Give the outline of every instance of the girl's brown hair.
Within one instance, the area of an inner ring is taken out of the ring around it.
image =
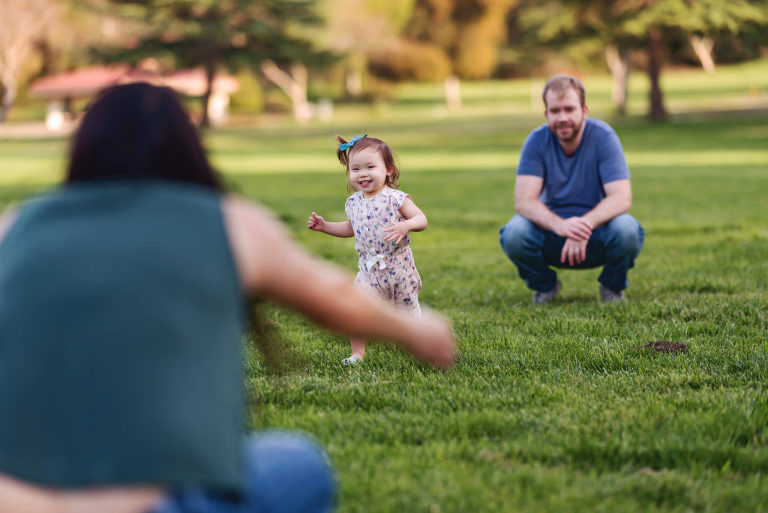
[[[345,166],[347,176],[349,176],[349,158],[352,152],[360,151],[365,149],[372,148],[380,154],[387,170],[390,174],[386,178],[385,185],[397,190],[399,186],[397,182],[400,176],[400,172],[395,162],[394,154],[389,146],[381,140],[377,138],[371,138],[364,136],[358,139],[352,147],[342,150],[341,145],[349,142],[337,134],[336,138],[339,143],[337,147],[337,157],[341,164]]]

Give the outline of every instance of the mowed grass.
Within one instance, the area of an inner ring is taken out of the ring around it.
[[[339,512],[678,511],[766,511],[768,507],[768,206],[768,121],[764,115],[674,116],[670,124],[652,125],[637,116],[618,121],[599,108],[592,113],[613,122],[625,148],[632,173],[634,203],[631,212],[646,228],[646,243],[631,275],[627,303],[600,304],[596,270],[560,272],[564,292],[553,304],[531,307],[529,292],[498,246],[498,230],[513,214],[514,169],[525,135],[541,122],[540,110],[531,108],[528,82],[467,85],[468,104],[462,112],[447,112],[429,101],[431,90],[425,86],[403,88],[399,103],[369,111],[340,108],[335,121],[299,126],[284,122],[214,131],[205,136],[214,161],[234,190],[270,206],[305,247],[351,271],[357,269],[353,241],[307,231],[306,219],[313,210],[332,220],[343,220],[346,194],[344,172],[335,160],[333,135],[365,132],[388,141],[397,152],[402,170],[401,186],[430,218],[428,230],[412,235],[412,245],[424,285],[420,302],[450,318],[460,343],[460,358],[452,371],[438,372],[385,345],[371,345],[364,365],[351,369],[340,366],[349,344],[275,304],[263,306],[302,359],[299,367],[276,377],[246,344],[247,427],[297,429],[312,433],[328,451],[340,479]],[[0,203],[12,202],[50,183],[62,171],[64,140],[0,140]],[[714,106],[725,89],[736,96],[742,67],[711,77],[680,74],[680,84],[696,84],[691,98]],[[657,339],[687,344],[688,354],[660,354],[637,348]],[[602,85],[593,96],[595,105],[608,105]],[[672,97],[687,98],[679,85]]]

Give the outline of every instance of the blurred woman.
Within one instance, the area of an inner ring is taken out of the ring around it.
[[[351,336],[393,340],[413,355],[442,368],[452,365],[456,344],[447,323],[433,316],[415,317],[401,313],[355,289],[346,273],[312,257],[295,244],[269,212],[247,200],[226,194],[207,160],[194,127],[172,90],[147,84],[130,84],[107,89],[91,105],[73,141],[66,184],[0,219],[0,420],[0,512],[113,512],[326,511],[332,508],[336,486],[323,452],[308,438],[288,433],[243,434],[240,348],[247,298],[261,297],[279,301],[330,329]]]

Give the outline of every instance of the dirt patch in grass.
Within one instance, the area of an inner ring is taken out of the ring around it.
[[[637,350],[649,350],[662,353],[680,353],[687,354],[688,350],[688,346],[684,343],[680,343],[662,340],[658,341],[654,341],[642,346],[636,347]]]

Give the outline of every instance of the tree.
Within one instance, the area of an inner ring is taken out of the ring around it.
[[[321,46],[344,56],[345,76],[345,86],[347,94],[352,97],[358,97],[362,92],[362,76],[373,58],[383,50],[397,44],[399,35],[404,25],[411,17],[415,0],[324,0],[318,3],[318,11],[325,21],[324,27],[315,34]]]
[[[545,12],[542,4],[528,0],[522,23],[535,32],[541,44],[569,45],[586,40],[598,41],[606,47],[609,67],[614,77],[614,98],[624,101],[627,97],[616,89],[626,90],[626,78],[628,74],[628,49],[645,51],[647,58],[646,72],[650,81],[649,116],[652,120],[661,120],[667,117],[660,80],[666,51],[672,40],[694,36],[703,37],[716,32],[738,33],[747,24],[767,24],[768,14],[765,0],[730,0],[726,2],[719,0],[566,0],[547,2]]]
[[[309,103],[307,94],[308,80],[308,73],[306,67],[300,63],[293,63],[288,70],[284,70],[271,60],[267,60],[261,63],[260,67],[265,76],[283,90],[283,91],[290,99],[292,103],[293,113],[295,119],[300,122],[308,121],[312,115],[311,108]]]
[[[517,0],[417,0],[413,16],[404,34],[407,39],[439,49],[447,57],[450,67],[445,84],[446,100],[449,105],[460,105],[459,78],[470,79],[484,79],[489,77],[497,67],[499,51],[506,38],[506,15],[517,4]]]
[[[0,108],[0,122],[5,121],[18,93],[18,83],[19,77],[30,56],[34,51],[42,34],[44,34],[58,14],[58,4],[49,0],[1,0],[0,5],[0,84],[2,88],[2,104]]]
[[[473,79],[484,79],[489,77],[495,69],[498,61],[498,53],[506,37],[506,16],[510,9],[517,4],[517,0],[418,0],[415,8],[414,15],[406,31],[406,37],[417,41],[428,42],[442,49],[450,59],[455,74],[460,78]]]
[[[299,35],[302,28],[320,22],[315,14],[312,1],[304,0],[111,0],[112,6],[120,9],[121,14],[132,19],[139,17],[145,22],[146,31],[127,48],[113,49],[108,55],[111,60],[128,60],[136,63],[147,57],[166,59],[181,67],[201,67],[205,70],[206,88],[203,98],[203,113],[201,125],[209,125],[208,106],[215,77],[222,67],[232,69],[245,66],[256,68],[269,60],[278,68],[302,67],[308,65],[322,65],[331,59],[330,53],[316,51],[311,43]],[[302,111],[294,106],[294,112]],[[306,86],[303,100],[306,101]]]
[[[713,73],[715,70],[715,65],[712,53],[715,43],[713,38],[708,36],[700,36],[692,33],[689,37],[690,44],[694,52],[700,61],[704,70],[708,73]]]
[[[723,31],[736,34],[744,24],[765,23],[768,17],[765,0],[730,0],[726,2],[719,0],[699,0],[695,1],[677,0],[636,0],[641,4],[638,9],[629,9],[625,6],[617,12],[626,16],[620,28],[626,34],[635,39],[645,38],[648,57],[647,73],[650,81],[650,106],[649,117],[653,120],[660,120],[666,118],[667,114],[663,101],[663,94],[660,83],[666,42],[677,35],[697,36],[701,37],[714,32]]]

